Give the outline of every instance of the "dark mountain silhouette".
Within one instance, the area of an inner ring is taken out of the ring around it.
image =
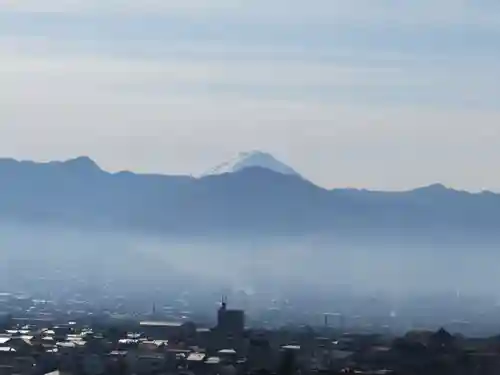
[[[283,235],[318,234],[359,236],[378,235],[428,237],[443,235],[460,237],[475,236],[496,237],[500,227],[500,195],[489,192],[475,194],[449,189],[439,184],[403,192],[383,192],[349,189],[326,190],[296,175],[289,175],[258,167],[248,167],[235,172],[201,177],[136,174],[129,172],[107,173],[89,158],[82,157],[64,162],[39,163],[0,159],[0,220],[28,223],[52,223],[104,228],[122,229],[179,235]]]

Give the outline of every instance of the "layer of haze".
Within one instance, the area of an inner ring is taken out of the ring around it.
[[[463,189],[500,189],[500,176],[490,168],[500,162],[500,64],[500,10],[498,1],[418,0],[399,1],[343,0],[267,0],[246,1],[210,0],[137,1],[125,0],[28,0],[18,1],[0,0],[0,149],[4,156],[36,160],[63,159],[82,154],[95,158],[104,168],[169,173],[200,173],[244,150],[261,149],[270,152],[319,184],[330,187],[352,186],[380,189],[403,189],[437,182]]]
[[[453,293],[457,290],[474,295],[496,295],[500,276],[497,271],[496,254],[485,246],[477,245],[475,249],[426,244],[391,243],[390,239],[379,239],[368,246],[355,239],[338,241],[331,238],[263,238],[254,241],[221,239],[208,241],[204,238],[178,239],[115,233],[90,232],[61,227],[23,226],[3,223],[0,227],[0,280],[5,289],[18,292],[67,293],[74,295],[76,291],[91,287],[104,294],[109,290],[110,295],[159,290],[167,291],[214,292],[226,288],[251,294],[257,291],[270,293],[281,299],[291,295],[315,296],[325,298],[336,293],[345,293],[350,296],[382,293],[397,298],[440,293]]]

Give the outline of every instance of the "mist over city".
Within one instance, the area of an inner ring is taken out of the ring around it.
[[[0,375],[500,375],[500,125],[500,1],[490,0],[246,0],[0,0]]]

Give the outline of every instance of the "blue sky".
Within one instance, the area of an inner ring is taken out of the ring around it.
[[[459,188],[500,190],[500,175],[494,169],[500,162],[500,2],[494,0],[402,0],[316,0],[308,2],[296,0],[184,0],[180,1],[78,0],[0,0],[0,102],[0,148],[4,156],[38,160],[63,159],[82,154],[90,155],[108,170],[132,169],[141,172],[200,173],[243,150],[258,149],[271,152],[319,184],[330,187],[346,186],[379,189],[403,189],[439,182]]]

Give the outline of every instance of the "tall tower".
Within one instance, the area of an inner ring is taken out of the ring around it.
[[[226,310],[227,306],[227,296],[223,295],[221,297],[221,309]]]
[[[217,322],[217,326],[220,327],[221,323],[221,322],[224,318],[225,314],[227,310],[227,297],[223,295],[221,297],[221,301],[220,306],[218,310]]]
[[[218,311],[217,324],[217,329],[228,334],[237,335],[243,334],[245,322],[244,311],[242,310],[233,310],[227,308],[227,297],[223,296],[221,300],[221,305]]]

